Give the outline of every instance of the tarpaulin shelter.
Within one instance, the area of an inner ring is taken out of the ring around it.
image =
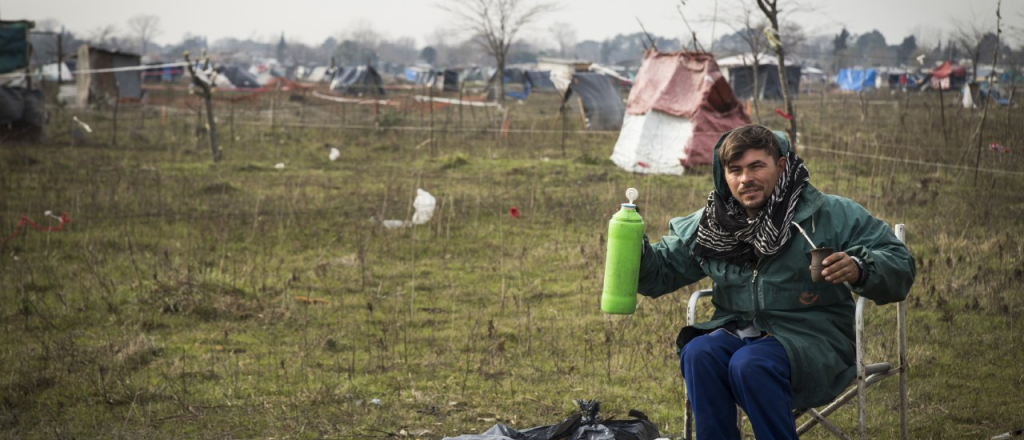
[[[156,62],[158,63],[148,63],[147,66],[153,65],[155,67],[147,67],[142,74],[144,83],[177,82],[185,73],[185,67],[181,65],[166,65],[160,66],[165,63]]]
[[[736,127],[750,123],[750,119],[720,70],[712,55],[706,53],[680,52],[665,53],[650,50],[645,53],[627,102],[621,132],[611,157],[613,162],[628,171],[663,174],[682,174],[685,167],[711,164],[714,145],[723,133]]]
[[[584,113],[586,128],[598,130],[619,130],[622,126],[625,109],[620,96],[607,76],[593,72],[578,72],[573,74],[566,93],[563,97],[562,108],[564,109],[571,96],[576,95]]]
[[[381,96],[385,95],[382,78],[378,72],[370,65],[346,67],[339,68],[332,81],[330,88],[331,90],[354,95],[376,95]]]
[[[434,68],[428,65],[414,65],[405,67],[403,74],[405,80],[414,84],[421,85],[426,85],[432,82],[434,74]]]
[[[965,67],[953,63],[949,61],[945,61],[941,65],[930,72],[930,88],[940,90],[958,89],[962,87],[967,80],[967,72]]]
[[[445,69],[438,72],[434,83],[434,87],[446,91],[455,92],[459,91],[459,73],[457,70],[449,69]]]
[[[306,81],[316,83],[323,82],[326,80],[329,70],[328,66],[315,66],[311,71],[306,77]]]
[[[531,91],[531,84],[528,80],[525,70],[517,68],[505,68],[502,77],[505,86],[504,87],[505,96],[511,98],[519,100],[526,100]],[[491,77],[488,88],[488,97],[493,99],[499,88],[497,81],[498,75],[496,71]]]
[[[255,76],[251,74],[248,70],[235,66],[220,66],[217,69],[219,79],[226,80],[226,84],[218,84],[219,86],[232,87],[241,89],[248,88],[259,88],[260,84]]]
[[[540,71],[532,70],[530,71],[525,71],[525,75],[531,86],[531,91],[542,92],[556,92],[558,91],[551,79],[551,71]]]
[[[565,94],[574,73],[587,71],[592,63],[585,60],[538,57],[536,69],[540,71],[546,71],[550,72],[549,76],[556,88],[560,93]]]
[[[716,61],[738,98],[745,99],[755,98],[759,100],[771,99],[782,100],[784,95],[782,86],[779,78],[778,61],[776,56],[762,53],[755,58],[752,54],[742,54],[729,57]],[[799,95],[799,87],[802,75],[802,66],[787,63],[785,70],[786,80],[791,96]],[[758,85],[757,96],[754,98],[754,85],[755,73]]]
[[[71,81],[74,77],[70,68],[64,63],[51,63],[42,66],[36,69],[36,74],[42,81],[56,82],[58,78],[62,81]]]
[[[776,64],[763,64],[758,66],[748,66],[732,67],[728,68],[730,81],[734,91],[739,98],[746,99],[754,98],[754,76],[756,71],[758,86],[757,100],[781,100],[785,97]],[[801,66],[785,66],[786,79],[791,97],[798,95],[802,70]]]
[[[28,39],[29,31],[34,27],[34,23],[30,21],[0,21],[0,74],[11,72],[28,66],[29,60]]]
[[[887,72],[885,78],[890,89],[902,89],[913,88],[918,85],[919,80],[915,74],[911,70],[894,69]]]
[[[857,92],[864,91],[875,88],[878,75],[878,70],[873,68],[865,69],[844,68],[839,71],[836,82],[839,86],[840,90]]]
[[[83,44],[79,48],[77,59],[76,82],[78,90],[78,97],[77,102],[79,106],[86,106],[90,99],[124,99],[137,100],[142,98],[142,80],[141,55],[92,47]]]

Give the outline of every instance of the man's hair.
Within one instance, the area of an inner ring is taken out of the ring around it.
[[[765,150],[776,162],[781,156],[781,151],[777,138],[771,130],[763,126],[755,124],[748,124],[732,130],[725,138],[719,152],[719,160],[723,167],[740,158],[747,151],[752,149]]]

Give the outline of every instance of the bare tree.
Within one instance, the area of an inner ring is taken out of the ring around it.
[[[569,23],[563,22],[556,22],[550,28],[551,34],[559,48],[559,55],[562,57],[567,57],[576,45],[577,35],[575,28]]]
[[[955,17],[951,19],[954,30],[953,37],[959,46],[964,50],[972,65],[972,78],[976,78],[978,67],[986,40],[986,36],[991,34],[992,26],[988,20],[980,19],[973,11],[969,17]]]
[[[131,17],[128,21],[128,27],[132,34],[139,42],[141,55],[147,54],[148,45],[156,35],[160,34],[160,18],[155,15],[147,15],[144,14]]]
[[[980,166],[981,154],[983,147],[983,135],[989,107],[993,99],[995,69],[998,58],[999,44],[999,39],[1002,33],[1001,26],[1001,0],[998,0],[995,13],[996,17],[995,27],[996,31],[995,36],[995,43],[992,58],[992,68],[989,73],[987,80],[989,85],[989,96],[984,100],[982,116],[976,133],[977,145],[977,150],[974,181],[977,185],[978,171]],[[975,76],[977,73],[977,61],[975,61]]]
[[[786,77],[785,60],[785,46],[781,40],[780,33],[780,24],[779,17],[778,0],[757,0],[757,4],[771,24],[771,28],[766,28],[765,34],[777,55],[778,69],[780,84],[782,88],[784,104],[788,115],[789,127],[788,132],[792,146],[795,149],[797,145],[797,116],[795,112]]]
[[[556,10],[556,3],[528,0],[456,0],[443,4],[437,4],[439,8],[451,14],[462,29],[471,32],[476,40],[495,60],[497,67],[497,75],[498,89],[497,100],[503,103],[505,91],[502,77],[506,63],[506,56],[518,32],[525,26],[533,22],[545,13]]]
[[[89,35],[88,40],[95,45],[106,45],[104,46],[116,45],[117,41],[116,35],[118,31],[117,27],[113,24],[96,27]]]
[[[750,52],[750,57],[742,56],[744,67],[748,67],[749,60],[753,74],[753,88],[751,98],[753,102],[754,113],[760,122],[760,115],[758,107],[758,101],[760,97],[759,69],[762,52],[769,47],[768,42],[764,34],[764,29],[769,25],[763,20],[758,20],[754,17],[752,5],[748,2],[737,0],[738,5],[741,9],[740,13],[731,15],[733,19],[726,24],[733,29],[746,45]]]

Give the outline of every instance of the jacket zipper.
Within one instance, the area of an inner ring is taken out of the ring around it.
[[[757,328],[759,323],[758,319],[762,318],[761,307],[760,305],[761,301],[761,291],[758,289],[757,278],[759,274],[758,269],[761,260],[759,259],[754,266],[751,282],[751,289],[755,310],[753,325]],[[760,324],[765,332],[771,333],[771,330],[767,323],[762,320]]]

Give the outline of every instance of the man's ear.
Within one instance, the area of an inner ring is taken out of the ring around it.
[[[787,157],[785,156],[781,156],[778,161],[776,165],[780,168],[785,168],[785,167],[787,164]]]

